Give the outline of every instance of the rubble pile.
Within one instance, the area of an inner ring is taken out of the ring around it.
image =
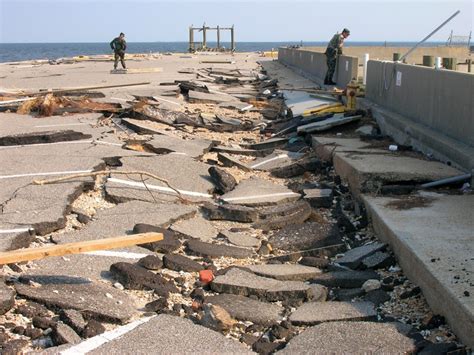
[[[3,265],[0,287],[0,347],[5,354],[48,349],[110,353],[119,351],[142,352],[254,352],[267,355],[278,351],[331,353],[348,351],[402,353],[463,350],[441,316],[430,313],[420,289],[406,280],[390,248],[376,239],[360,202],[353,198],[346,184],[335,174],[331,163],[313,154],[303,126],[342,116],[350,126],[363,119],[364,112],[312,113],[310,117],[288,109],[276,79],[270,79],[260,67],[249,69],[211,67],[180,70],[193,78],[164,84],[166,96],[133,95],[134,99],[120,105],[88,98],[74,99],[49,93],[18,105],[16,112],[26,116],[10,114],[10,124],[23,125],[36,112],[46,123],[70,125],[71,133],[53,136],[47,144],[38,145],[35,137],[45,135],[41,128],[28,132],[29,139],[11,140],[20,134],[13,130],[1,137],[9,151],[8,164],[33,164],[41,157],[51,157],[33,178],[26,174],[9,180],[2,195],[0,224],[12,230],[1,243],[2,251],[110,237],[116,235],[156,232],[164,234],[161,241],[120,249],[49,258],[23,264]],[[32,179],[105,170],[104,176],[79,178],[36,186]],[[164,106],[162,96],[180,99],[180,105]],[[86,340],[107,333],[93,345]],[[149,176],[131,173],[135,171],[149,172]],[[89,113],[77,121],[77,113]]]

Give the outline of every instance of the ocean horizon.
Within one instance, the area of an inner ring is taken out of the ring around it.
[[[0,43],[0,63],[33,60],[43,60],[41,59],[54,60],[66,57],[72,57],[82,55],[102,55],[111,53],[109,43],[100,42],[84,43]],[[128,42],[127,53],[180,53],[187,52],[188,48],[188,42]],[[327,45],[327,41],[315,41],[311,42],[299,41],[283,41],[279,42],[236,42],[236,52],[251,52],[275,50],[279,47],[284,46],[288,46],[301,45],[309,47],[314,46],[323,46]],[[344,45],[348,47],[359,46],[413,46],[418,42],[376,41],[347,41]],[[444,42],[425,42],[422,46],[444,45]],[[224,47],[229,48],[230,42],[221,42]],[[207,42],[210,47],[215,46],[216,42]]]

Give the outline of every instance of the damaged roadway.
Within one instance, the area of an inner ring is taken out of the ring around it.
[[[313,352],[316,341],[322,353],[358,348],[366,351],[411,352],[438,345],[463,348],[444,321],[428,307],[422,294],[397,265],[410,268],[390,239],[378,239],[364,218],[364,201],[369,211],[383,207],[376,200],[354,198],[334,160],[311,152],[310,137],[287,136],[268,138],[285,124],[298,114],[333,101],[294,93],[286,103],[277,86],[315,86],[269,59],[235,53],[232,64],[205,64],[201,55],[137,58],[129,63],[138,68],[161,66],[162,71],[145,74],[110,75],[103,61],[23,68],[0,65],[0,74],[6,73],[5,85],[30,90],[67,87],[70,82],[84,87],[104,80],[105,84],[150,83],[140,86],[103,89],[86,103],[79,97],[73,99],[93,110],[99,102],[114,110],[97,113],[64,113],[72,107],[50,107],[57,115],[42,117],[34,110],[44,111],[45,100],[28,114],[0,113],[1,145],[2,187],[1,191],[0,246],[4,250],[93,240],[136,233],[163,232],[164,241],[118,249],[48,258],[24,264],[3,265],[0,274],[0,348],[71,353],[136,353],[237,352],[242,353]],[[104,175],[79,177],[46,185],[35,185],[33,180],[50,179],[101,170],[110,171]],[[378,182],[377,174],[366,174],[360,185],[368,189]],[[334,153],[356,154],[366,146],[357,145],[342,153],[338,145]],[[444,167],[439,175],[425,175],[424,180],[456,172]],[[32,79],[40,70],[59,75]],[[384,146],[371,147],[373,154],[386,155]],[[398,210],[392,218],[409,218]],[[374,225],[377,233],[384,234],[383,225]],[[229,59],[227,54],[215,54],[216,58]]]

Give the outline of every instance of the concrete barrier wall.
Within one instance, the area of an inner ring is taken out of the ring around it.
[[[304,50],[300,49],[286,48],[279,48],[278,56],[278,60],[282,63],[295,69],[311,79],[319,83],[323,82],[327,71],[326,58],[325,53]],[[335,80],[339,86],[345,86],[353,77],[357,78],[358,64],[358,58],[345,56],[340,56],[338,66],[335,76]]]
[[[442,46],[438,47],[418,47],[407,59],[407,63],[414,64],[422,64],[423,56],[426,55],[437,57],[450,57],[457,58],[458,63],[464,62],[470,58],[469,48],[467,46],[459,47],[461,46],[451,47]],[[408,47],[396,47],[370,46],[345,46],[343,50],[345,55],[356,57],[358,57],[360,62],[363,60],[364,54],[369,53],[371,59],[378,60],[393,60],[393,53],[401,53],[402,55],[408,52],[412,48]],[[305,50],[323,53],[326,48],[324,47],[303,47]]]
[[[399,114],[415,122],[423,125],[458,142],[463,143],[469,146],[474,146],[474,75],[446,70],[438,70],[416,66],[376,61],[369,61],[367,79],[366,98],[375,103]]]
[[[336,74],[337,79],[336,80],[337,84],[345,86],[348,83],[353,79],[358,79],[358,65],[359,61],[358,58],[343,55],[339,57],[338,66]]]

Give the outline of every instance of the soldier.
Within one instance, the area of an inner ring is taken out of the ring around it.
[[[114,69],[117,69],[117,67],[119,59],[120,59],[123,69],[126,69],[124,58],[126,47],[127,47],[124,33],[120,33],[119,37],[114,38],[111,42],[110,45],[113,51],[115,56]]]
[[[344,28],[341,34],[338,33],[333,36],[327,47],[325,54],[327,58],[327,64],[328,70],[323,84],[329,85],[333,85],[337,84],[332,80],[335,70],[337,61],[339,55],[342,55],[342,47],[345,39],[350,35],[350,31],[348,29]]]

